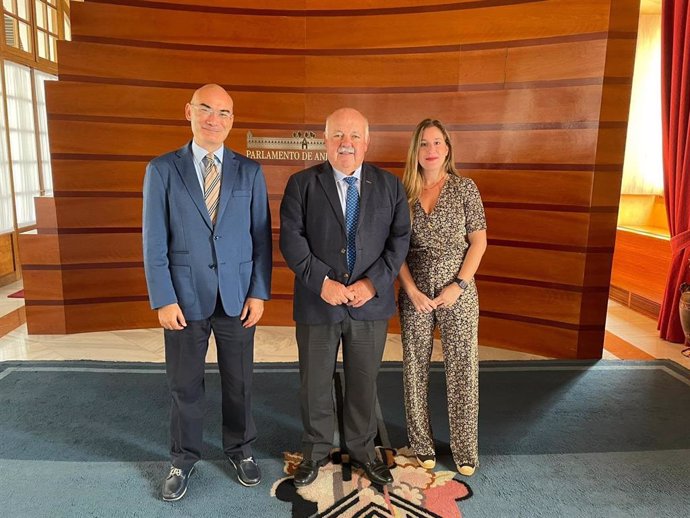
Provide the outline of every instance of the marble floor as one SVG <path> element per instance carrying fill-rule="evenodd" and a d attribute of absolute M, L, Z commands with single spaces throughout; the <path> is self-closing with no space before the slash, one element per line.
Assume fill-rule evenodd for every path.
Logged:
<path fill-rule="evenodd" d="M 62 335 L 28 335 L 23 314 L 23 299 L 10 298 L 6 296 L 22 289 L 21 281 L 0 288 L 0 361 L 15 360 L 72 360 L 85 359 L 110 361 L 164 362 L 162 329 L 145 329 Z M 690 369 L 690 359 L 682 354 L 683 345 L 666 342 L 658 337 L 655 320 L 635 312 L 610 300 L 607 314 L 605 348 L 603 358 L 608 359 L 636 359 L 669 358 Z M 255 342 L 255 362 L 286 362 L 297 361 L 297 352 L 293 327 L 258 326 Z M 540 359 L 544 357 L 480 345 L 480 360 L 509 360 Z M 385 360 L 400 361 L 402 357 L 399 335 L 390 334 L 388 338 L 384 355 Z M 211 343 L 207 358 L 209 362 L 216 362 L 215 344 Z M 442 360 L 440 343 L 434 344 L 433 360 Z"/>

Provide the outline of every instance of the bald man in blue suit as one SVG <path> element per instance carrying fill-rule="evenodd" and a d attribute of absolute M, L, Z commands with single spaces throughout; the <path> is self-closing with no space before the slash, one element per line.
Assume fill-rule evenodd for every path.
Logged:
<path fill-rule="evenodd" d="M 246 486 L 259 484 L 261 474 L 250 446 L 257 436 L 251 410 L 254 327 L 263 314 L 264 303 L 270 296 L 272 253 L 271 227 L 266 185 L 261 165 L 223 146 L 233 123 L 233 100 L 222 87 L 210 84 L 197 89 L 184 110 L 190 123 L 194 139 L 181 148 L 152 160 L 148 165 L 144 181 L 143 236 L 144 265 L 151 307 L 157 311 L 160 323 L 164 329 L 166 368 L 171 398 L 170 444 L 171 466 L 162 488 L 163 501 L 176 501 L 184 496 L 195 464 L 201 457 L 204 404 L 204 381 L 205 359 L 211 332 L 215 335 L 222 389 L 222 423 L 224 452 L 237 472 L 238 480 Z"/>

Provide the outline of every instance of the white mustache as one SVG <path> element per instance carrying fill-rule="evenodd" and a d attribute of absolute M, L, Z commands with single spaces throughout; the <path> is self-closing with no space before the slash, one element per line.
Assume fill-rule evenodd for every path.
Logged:
<path fill-rule="evenodd" d="M 354 148 L 350 146 L 340 146 L 337 152 L 340 154 L 354 154 L 355 152 Z"/>

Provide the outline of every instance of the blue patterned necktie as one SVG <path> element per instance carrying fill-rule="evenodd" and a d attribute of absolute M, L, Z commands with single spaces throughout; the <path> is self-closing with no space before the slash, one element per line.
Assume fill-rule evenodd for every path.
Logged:
<path fill-rule="evenodd" d="M 345 215 L 347 235 L 347 261 L 349 273 L 352 274 L 353 269 L 356 257 L 356 233 L 359 214 L 359 194 L 355 185 L 357 178 L 353 176 L 344 178 L 348 185 L 346 197 L 346 206 Z"/>

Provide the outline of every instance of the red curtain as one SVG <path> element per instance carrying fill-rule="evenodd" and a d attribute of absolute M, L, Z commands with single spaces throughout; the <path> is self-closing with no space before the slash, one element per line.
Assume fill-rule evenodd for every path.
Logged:
<path fill-rule="evenodd" d="M 658 323 L 661 338 L 681 344 L 684 340 L 678 312 L 680 283 L 690 281 L 690 126 L 689 122 L 690 102 L 690 16 L 688 0 L 663 0 L 662 7 L 662 138 L 664 169 L 664 186 L 666 207 L 671 237 L 672 260 Z"/>

